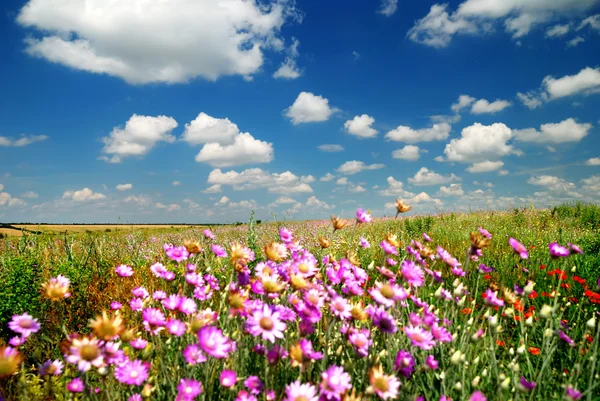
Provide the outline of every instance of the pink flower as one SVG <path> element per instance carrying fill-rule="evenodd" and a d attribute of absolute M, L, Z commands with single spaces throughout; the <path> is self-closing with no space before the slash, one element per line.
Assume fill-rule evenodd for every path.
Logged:
<path fill-rule="evenodd" d="M 115 271 L 119 276 L 124 277 L 128 277 L 132 276 L 134 272 L 132 268 L 130 266 L 124 265 L 120 265 L 115 268 Z"/>
<path fill-rule="evenodd" d="M 215 239 L 215 237 L 213 233 L 212 233 L 210 229 L 205 229 L 203 232 L 204 237 L 208 239 Z"/>
<path fill-rule="evenodd" d="M 183 350 L 183 355 L 189 365 L 194 365 L 205 362 L 207 359 L 198 346 L 194 344 L 190 344 Z"/>
<path fill-rule="evenodd" d="M 148 377 L 149 363 L 138 360 L 131 361 L 130 360 L 116 367 L 114 374 L 117 380 L 123 384 L 140 386 Z"/>
<path fill-rule="evenodd" d="M 220 376 L 220 383 L 223 387 L 230 388 L 234 387 L 236 383 L 237 379 L 237 375 L 235 371 L 229 370 L 223 370 Z"/>
<path fill-rule="evenodd" d="M 549 244 L 549 250 L 551 257 L 556 258 L 569 256 L 570 252 L 570 251 L 567 247 L 562 246 L 555 242 Z"/>
<path fill-rule="evenodd" d="M 381 247 L 387 255 L 388 254 L 398 255 L 398 251 L 396 247 L 384 240 L 380 244 Z"/>
<path fill-rule="evenodd" d="M 115 302 L 111 302 L 110 307 L 111 310 L 120 310 L 122 308 L 122 304 L 119 302 L 113 301 Z"/>
<path fill-rule="evenodd" d="M 299 380 L 298 380 L 286 386 L 285 391 L 286 397 L 283 401 L 318 401 L 317 391 L 316 387 L 309 383 L 301 384 Z"/>
<path fill-rule="evenodd" d="M 402 277 L 406 280 L 408 284 L 415 287 L 419 287 L 423 285 L 424 281 L 424 271 L 418 266 L 409 260 L 404 260 L 401 264 Z"/>
<path fill-rule="evenodd" d="M 79 378 L 73 378 L 67 385 L 67 390 L 72 393 L 82 393 L 85 388 L 83 381 Z"/>
<path fill-rule="evenodd" d="M 129 344 L 135 349 L 141 350 L 146 348 L 147 345 L 147 341 L 141 338 L 137 338 L 130 341 Z"/>
<path fill-rule="evenodd" d="M 176 319 L 169 319 L 166 324 L 166 327 L 170 334 L 174 335 L 177 337 L 179 337 L 186 333 L 186 325 L 182 322 Z"/>
<path fill-rule="evenodd" d="M 198 342 L 202 350 L 207 354 L 216 358 L 226 358 L 233 349 L 233 343 L 225 336 L 224 336 L 221 330 L 213 326 L 203 326 L 198 332 Z"/>
<path fill-rule="evenodd" d="M 179 263 L 183 261 L 188 259 L 189 255 L 189 253 L 184 246 L 181 246 L 177 247 L 173 247 L 167 250 L 166 251 L 167 256 L 171 259 Z"/>
<path fill-rule="evenodd" d="M 211 247 L 211 249 L 216 256 L 222 258 L 227 257 L 227 253 L 224 248 L 219 245 L 215 244 L 214 243 Z"/>
<path fill-rule="evenodd" d="M 384 284 L 379 282 L 376 282 L 374 287 L 368 292 L 374 300 L 378 303 L 383 305 L 387 307 L 391 307 L 395 305 L 396 301 L 400 300 L 404 300 L 409 296 L 405 289 L 401 287 L 394 283 L 388 283 Z"/>
<path fill-rule="evenodd" d="M 509 243 L 510 245 L 517 254 L 523 259 L 528 259 L 528 254 L 527 249 L 525 246 L 515 239 L 511 237 L 510 239 L 509 237 Z"/>
<path fill-rule="evenodd" d="M 27 313 L 23 313 L 22 315 L 13 315 L 11 322 L 9 322 L 9 328 L 16 333 L 21 334 L 22 337 L 25 338 L 38 331 L 41 326 L 37 320 Z"/>
<path fill-rule="evenodd" d="M 326 371 L 321 374 L 322 380 L 320 385 L 321 393 L 327 400 L 339 400 L 343 394 L 344 394 L 352 387 L 350 375 L 344 371 L 343 367 L 340 367 L 332 365 Z"/>
<path fill-rule="evenodd" d="M 368 223 L 372 221 L 372 216 L 362 208 L 358 208 L 356 214 L 356 219 L 358 224 L 363 223 Z"/>
<path fill-rule="evenodd" d="M 335 295 L 332 299 L 330 303 L 330 309 L 333 315 L 343 320 L 348 320 L 351 316 L 351 307 L 348 303 L 346 299 L 342 297 Z"/>
<path fill-rule="evenodd" d="M 263 339 L 274 343 L 276 338 L 283 338 L 283 331 L 286 329 L 287 325 L 279 319 L 279 312 L 272 312 L 268 305 L 264 305 L 263 308 L 256 311 L 249 317 L 246 323 L 248 332 L 254 336 L 262 336 Z"/>
<path fill-rule="evenodd" d="M 177 388 L 178 392 L 175 401 L 191 401 L 195 399 L 199 395 L 202 393 L 202 384 L 196 380 L 190 379 L 181 379 L 179 384 Z"/>
<path fill-rule="evenodd" d="M 413 345 L 425 350 L 429 350 L 435 346 L 435 341 L 431 333 L 419 327 L 407 326 L 404 329 L 405 334 L 410 338 Z"/>

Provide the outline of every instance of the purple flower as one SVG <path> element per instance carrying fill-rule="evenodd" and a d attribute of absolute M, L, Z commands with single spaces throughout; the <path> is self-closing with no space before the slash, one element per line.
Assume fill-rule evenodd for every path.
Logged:
<path fill-rule="evenodd" d="M 132 294 L 136 297 L 144 299 L 149 297 L 149 292 L 142 286 L 138 287 L 137 287 L 132 290 Z"/>
<path fill-rule="evenodd" d="M 574 244 L 570 243 L 568 243 L 568 246 L 570 249 L 572 251 L 579 254 L 583 254 L 583 253 L 582 249 L 578 246 Z"/>
<path fill-rule="evenodd" d="M 369 347 L 372 343 L 369 337 L 370 333 L 368 329 L 364 329 L 360 330 L 354 330 L 348 337 L 350 342 L 354 347 L 355 350 L 359 356 L 366 357 L 368 354 Z"/>
<path fill-rule="evenodd" d="M 22 315 L 13 315 L 11 322 L 9 322 L 9 328 L 16 333 L 21 334 L 21 336 L 25 338 L 38 331 L 41 326 L 37 320 L 27 313 L 23 313 Z"/>
<path fill-rule="evenodd" d="M 374 300 L 378 303 L 387 307 L 391 307 L 395 305 L 396 301 L 400 300 L 404 300 L 409 296 L 405 289 L 401 287 L 394 283 L 384 283 L 376 282 L 374 287 L 368 291 L 369 293 Z"/>
<path fill-rule="evenodd" d="M 469 401 L 487 401 L 487 399 L 485 395 L 479 391 L 476 391 L 470 396 Z"/>
<path fill-rule="evenodd" d="M 40 376 L 53 375 L 57 376 L 61 374 L 63 372 L 64 364 L 59 360 L 47 360 L 41 367 L 40 365 L 39 372 Z"/>
<path fill-rule="evenodd" d="M 448 343 L 452 342 L 452 336 L 449 331 L 444 328 L 443 326 L 439 326 L 438 323 L 434 323 L 431 327 L 431 332 L 435 339 L 441 342 L 445 342 Z"/>
<path fill-rule="evenodd" d="M 203 326 L 198 332 L 198 343 L 204 352 L 209 355 L 219 359 L 226 358 L 233 349 L 233 344 L 222 332 L 219 328 L 212 326 Z"/>
<path fill-rule="evenodd" d="M 372 221 L 372 216 L 362 208 L 358 208 L 356 214 L 357 223 L 368 223 Z"/>
<path fill-rule="evenodd" d="M 391 315 L 387 313 L 385 309 L 381 306 L 377 308 L 368 309 L 371 311 L 371 317 L 373 324 L 379 328 L 382 332 L 387 333 L 396 333 L 397 329 L 396 323 Z"/>
<path fill-rule="evenodd" d="M 570 255 L 570 250 L 567 248 L 562 246 L 555 242 L 551 242 L 548 246 L 550 254 L 552 258 L 566 257 Z"/>
<path fill-rule="evenodd" d="M 181 246 L 177 247 L 173 247 L 169 249 L 166 250 L 166 253 L 169 258 L 179 263 L 183 261 L 188 259 L 189 255 L 189 253 L 184 246 Z"/>
<path fill-rule="evenodd" d="M 311 361 L 319 360 L 323 358 L 323 353 L 318 352 L 313 350 L 313 346 L 311 341 L 303 338 L 299 342 L 302 353 L 304 359 L 307 359 Z"/>
<path fill-rule="evenodd" d="M 138 360 L 130 361 L 128 361 L 116 367 L 114 374 L 117 380 L 123 384 L 140 386 L 148 377 L 149 363 Z"/>
<path fill-rule="evenodd" d="M 115 271 L 119 276 L 124 277 L 129 277 L 133 275 L 133 270 L 130 266 L 124 265 L 120 265 L 115 268 Z"/>
<path fill-rule="evenodd" d="M 197 345 L 193 344 L 189 344 L 183 351 L 183 355 L 189 365 L 194 365 L 205 362 L 207 359 L 205 355 L 202 352 Z"/>
<path fill-rule="evenodd" d="M 484 294 L 485 294 L 485 303 L 488 305 L 502 307 L 500 306 L 504 306 L 504 301 L 498 298 L 495 292 L 490 289 L 487 289 Z"/>
<path fill-rule="evenodd" d="M 293 234 L 289 229 L 285 228 L 281 228 L 279 232 L 280 237 L 281 241 L 287 244 L 293 242 Z"/>
<path fill-rule="evenodd" d="M 522 244 L 514 238 L 510 237 L 509 239 L 509 243 L 510 245 L 517 254 L 523 259 L 528 259 L 529 254 L 528 256 L 527 248 Z"/>
<path fill-rule="evenodd" d="M 113 301 L 115 302 L 111 302 L 110 307 L 111 310 L 120 310 L 122 308 L 122 304 L 119 302 Z"/>
<path fill-rule="evenodd" d="M 520 384 L 523 391 L 528 392 L 532 390 L 536 387 L 536 383 L 532 381 L 531 382 L 526 380 L 522 375 L 520 378 Z"/>
<path fill-rule="evenodd" d="M 461 265 L 456 258 L 455 258 L 448 252 L 440 246 L 438 246 L 437 249 L 437 255 L 440 260 L 441 260 L 447 265 L 452 268 L 458 267 L 461 266 Z"/>
<path fill-rule="evenodd" d="M 212 233 L 210 229 L 205 229 L 203 232 L 204 237 L 208 239 L 213 239 L 214 241 L 215 237 L 213 233 Z"/>
<path fill-rule="evenodd" d="M 170 333 L 175 336 L 178 337 L 182 336 L 186 331 L 186 325 L 182 322 L 176 319 L 169 319 L 166 324 L 166 327 L 169 332 Z"/>
<path fill-rule="evenodd" d="M 330 309 L 333 315 L 343 320 L 350 319 L 351 315 L 351 307 L 346 299 L 340 296 L 335 295 L 332 299 L 330 303 Z"/>
<path fill-rule="evenodd" d="M 178 392 L 176 399 L 176 401 L 191 401 L 195 399 L 199 395 L 202 393 L 202 384 L 196 380 L 190 379 L 181 379 L 179 384 L 177 388 Z"/>
<path fill-rule="evenodd" d="M 215 244 L 214 243 L 211 247 L 212 252 L 218 257 L 225 258 L 223 257 L 227 257 L 227 253 L 224 248 L 219 245 Z"/>
<path fill-rule="evenodd" d="M 259 395 L 262 391 L 264 389 L 264 385 L 258 376 L 249 376 L 244 382 L 244 386 L 249 390 L 251 394 L 255 395 Z"/>
<path fill-rule="evenodd" d="M 257 401 L 257 399 L 256 397 L 245 390 L 240 390 L 237 395 L 235 399 L 235 401 Z"/>
<path fill-rule="evenodd" d="M 433 241 L 430 236 L 426 233 L 423 233 L 423 239 L 427 242 L 431 242 Z"/>
<path fill-rule="evenodd" d="M 403 279 L 410 285 L 416 287 L 421 287 L 424 283 L 424 271 L 418 266 L 410 260 L 404 260 L 401 264 L 401 271 Z"/>
<path fill-rule="evenodd" d="M 197 305 L 196 303 L 193 299 L 184 297 L 180 299 L 180 302 L 178 306 L 179 311 L 185 314 L 185 315 L 189 315 L 197 311 Z"/>
<path fill-rule="evenodd" d="M 67 385 L 67 390 L 72 393 L 82 393 L 85 388 L 83 381 L 79 378 L 73 378 Z"/>
<path fill-rule="evenodd" d="M 482 263 L 478 266 L 478 270 L 482 273 L 486 273 L 484 274 L 490 273 L 495 270 L 494 268 L 486 266 L 486 265 Z"/>
<path fill-rule="evenodd" d="M 268 305 L 264 305 L 263 308 L 256 311 L 249 317 L 246 323 L 246 330 L 255 337 L 262 336 L 263 340 L 267 340 L 273 343 L 275 342 L 275 338 L 283 338 L 283 331 L 286 329 L 287 325 L 279 319 L 279 312 L 272 312 Z"/>
<path fill-rule="evenodd" d="M 128 399 L 128 401 L 143 401 L 143 399 L 141 395 L 139 394 L 132 394 Z"/>
<path fill-rule="evenodd" d="M 146 348 L 147 345 L 147 341 L 141 338 L 137 338 L 130 341 L 129 344 L 135 349 L 141 350 Z"/>
<path fill-rule="evenodd" d="M 361 237 L 360 240 L 359 244 L 362 248 L 366 248 L 365 249 L 370 247 L 370 243 L 363 237 Z"/>
<path fill-rule="evenodd" d="M 492 239 L 492 235 L 485 229 L 481 227 L 478 228 L 478 229 L 481 235 L 489 239 Z"/>
<path fill-rule="evenodd" d="M 577 390 L 571 386 L 568 386 L 565 391 L 565 394 L 567 398 L 574 401 L 578 400 L 582 397 L 582 393 Z"/>
<path fill-rule="evenodd" d="M 9 345 L 10 345 L 15 348 L 20 346 L 25 343 L 26 339 L 26 337 L 22 336 L 13 336 L 9 341 Z"/>
<path fill-rule="evenodd" d="M 420 327 L 408 326 L 404 327 L 404 331 L 407 336 L 411 341 L 413 345 L 425 350 L 429 350 L 435 345 L 435 341 L 433 335 L 429 332 Z"/>
<path fill-rule="evenodd" d="M 428 355 L 425 362 L 426 367 L 432 370 L 437 370 L 439 366 L 439 362 L 435 359 L 433 355 Z"/>
<path fill-rule="evenodd" d="M 394 369 L 400 373 L 403 376 L 409 379 L 414 371 L 415 364 L 415 360 L 409 352 L 405 350 L 400 350 L 397 354 L 394 365 Z"/>
<path fill-rule="evenodd" d="M 237 379 L 237 375 L 235 371 L 229 370 L 223 370 L 220 376 L 220 383 L 223 387 L 230 388 L 234 387 L 236 383 Z"/>
<path fill-rule="evenodd" d="M 385 240 L 380 243 L 381 248 L 383 249 L 386 254 L 389 254 L 398 255 L 398 251 L 397 248 L 386 241 Z"/>
<path fill-rule="evenodd" d="M 565 333 L 561 330 L 558 330 L 558 332 L 559 338 L 565 341 L 571 346 L 575 346 L 575 342 Z"/>
<path fill-rule="evenodd" d="M 348 391 L 352 387 L 350 375 L 344 371 L 343 367 L 332 365 L 326 371 L 321 374 L 322 380 L 320 385 L 321 395 L 325 397 L 326 400 L 340 400 L 342 395 Z"/>

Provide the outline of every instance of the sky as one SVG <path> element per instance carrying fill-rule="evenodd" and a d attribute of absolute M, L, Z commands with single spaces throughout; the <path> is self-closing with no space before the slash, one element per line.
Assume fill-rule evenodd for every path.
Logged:
<path fill-rule="evenodd" d="M 401 0 L 4 0 L 0 6 L 0 222 L 91 223 L 223 223 L 248 220 L 252 209 L 260 220 L 321 219 L 335 214 L 350 218 L 360 206 L 379 216 L 394 215 L 397 197 L 414 206 L 412 214 L 550 206 L 568 201 L 600 202 L 600 0 L 466 0 L 443 3 Z"/>

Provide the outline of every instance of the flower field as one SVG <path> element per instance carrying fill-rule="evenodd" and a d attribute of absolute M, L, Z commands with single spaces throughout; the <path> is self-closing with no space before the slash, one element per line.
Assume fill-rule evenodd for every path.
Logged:
<path fill-rule="evenodd" d="M 549 210 L 518 209 L 502 212 L 479 212 L 419 217 L 408 216 L 411 207 L 397 201 L 397 217 L 376 219 L 360 208 L 354 217 L 334 217 L 327 221 L 251 223 L 242 226 L 155 233 L 138 231 L 57 236 L 45 235 L 0 239 L 0 397 L 9 400 L 284 400 L 291 401 L 396 399 L 401 400 L 600 400 L 600 287 L 600 206 L 566 205 Z"/>

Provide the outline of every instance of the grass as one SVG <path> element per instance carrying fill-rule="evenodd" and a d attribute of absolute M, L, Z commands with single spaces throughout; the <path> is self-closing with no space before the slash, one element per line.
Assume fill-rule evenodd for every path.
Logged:
<path fill-rule="evenodd" d="M 478 390 L 490 400 L 564 400 L 567 387 L 582 392 L 582 400 L 600 399 L 598 352 L 598 278 L 600 274 L 600 206 L 573 203 L 548 210 L 518 209 L 508 211 L 376 219 L 369 224 L 351 225 L 333 233 L 330 221 L 282 222 L 216 227 L 214 241 L 203 236 L 203 228 L 153 229 L 55 235 L 29 235 L 0 239 L 0 321 L 0 345 L 16 335 L 7 325 L 15 315 L 30 313 L 42 326 L 17 348 L 23 360 L 0 356 L 0 390 L 7 399 L 57 399 L 124 400 L 137 394 L 153 400 L 174 400 L 181 379 L 188 378 L 202 383 L 203 391 L 196 399 L 243 399 L 246 377 L 257 376 L 265 387 L 256 398 L 269 400 L 271 389 L 277 400 L 285 398 L 287 385 L 297 380 L 314 386 L 317 394 L 324 391 L 322 373 L 335 364 L 349 374 L 353 389 L 365 399 L 383 398 L 386 394 L 402 400 L 439 400 L 442 395 L 455 400 L 468 399 Z M 149 376 L 140 386 L 121 383 L 115 375 L 123 361 L 109 361 L 107 346 L 98 347 L 105 361 L 85 372 L 64 360 L 75 343 L 66 337 L 73 332 L 94 338 L 103 334 L 88 324 L 106 310 L 111 320 L 118 314 L 110 310 L 112 301 L 124 304 L 118 315 L 124 321 L 123 327 L 113 321 L 120 338 L 114 337 L 127 359 L 150 363 Z M 143 286 L 151 295 L 158 290 L 194 299 L 197 313 L 172 312 L 151 297 L 145 298 L 143 308 L 157 308 L 167 317 L 187 324 L 187 333 L 177 337 L 164 328 L 155 336 L 144 327 L 142 313 L 130 310 L 133 289 Z M 416 260 L 405 247 L 417 239 L 434 252 L 439 245 L 459 260 L 466 274 L 462 276 L 438 259 L 427 261 L 427 268 L 441 273 L 443 284 L 426 273 L 423 286 L 408 285 L 408 276 L 399 275 L 402 260 Z M 396 302 L 384 311 L 394 319 L 398 331 L 390 335 L 365 314 L 378 304 L 370 290 L 389 282 L 382 265 L 395 274 L 397 284 L 412 294 L 410 299 Z M 221 359 L 204 352 L 206 362 L 190 366 L 182 351 L 200 340 L 208 327 L 215 327 L 237 346 Z M 251 333 L 252 318 L 265 305 L 286 315 L 284 335 L 273 343 Z M 281 228 L 287 228 L 308 253 L 266 264 L 279 275 L 271 276 L 265 271 L 265 245 L 278 242 Z M 430 333 L 431 327 L 417 320 L 433 319 L 453 337 L 448 343 L 438 339 L 430 350 L 415 346 L 403 329 L 413 325 Z M 466 255 L 471 245 L 469 235 L 480 227 L 484 227 L 494 236 L 477 262 Z M 163 244 L 178 246 L 191 239 L 205 250 L 178 264 L 166 253 Z M 61 274 L 70 280 L 70 297 L 51 301 L 42 286 Z M 585 253 L 550 259 L 548 243 L 577 244 Z M 308 339 L 324 357 L 311 361 L 297 357 L 300 338 Z M 64 362 L 64 372 L 57 376 L 40 374 L 39 366 L 49 359 Z M 395 360 L 400 350 L 408 351 L 416 366 L 407 378 Z M 218 279 L 218 287 L 185 279 L 187 263 L 193 263 L 203 280 Z M 223 369 L 235 370 L 239 379 L 234 389 L 225 389 L 218 380 Z M 233 245 L 239 243 L 255 253 L 249 261 L 231 260 Z M 351 318 L 341 320 L 332 308 L 333 300 L 354 305 Z M 149 267 L 160 262 L 176 276 L 171 282 L 155 276 Z M 385 255 L 379 244 L 386 238 L 400 242 L 399 255 Z M 526 246 L 530 257 L 522 260 L 507 243 L 511 236 Z M 367 333 L 370 344 L 365 357 L 356 350 L 357 333 Z M 491 307 L 482 296 L 488 290 L 495 292 L 505 305 Z M 83 393 L 70 393 L 65 386 L 78 377 L 86 387 Z M 309 292 L 323 299 L 321 307 L 306 309 Z M 114 272 L 118 265 L 129 265 L 135 273 L 130 277 L 121 277 Z M 129 342 L 132 337 L 144 339 L 149 343 L 143 350 L 134 349 Z M 212 244 L 222 245 L 229 257 L 220 259 L 211 250 Z M 316 266 L 316 276 L 299 271 L 301 264 Z M 480 262 L 496 269 L 488 274 L 477 271 Z M 438 361 L 439 369 L 426 368 L 428 356 Z M 524 388 L 520 378 L 536 384 L 532 391 Z M 515 295 L 515 285 L 534 291 Z M 361 237 L 371 243 L 370 248 L 359 247 Z M 434 240 L 429 245 L 422 238 L 424 231 Z M 319 239 L 326 238 L 331 246 L 323 248 Z M 250 282 L 244 277 L 239 271 L 249 271 Z M 392 391 L 397 381 L 401 384 L 398 391 Z M 572 346 L 560 333 L 573 340 Z"/>

